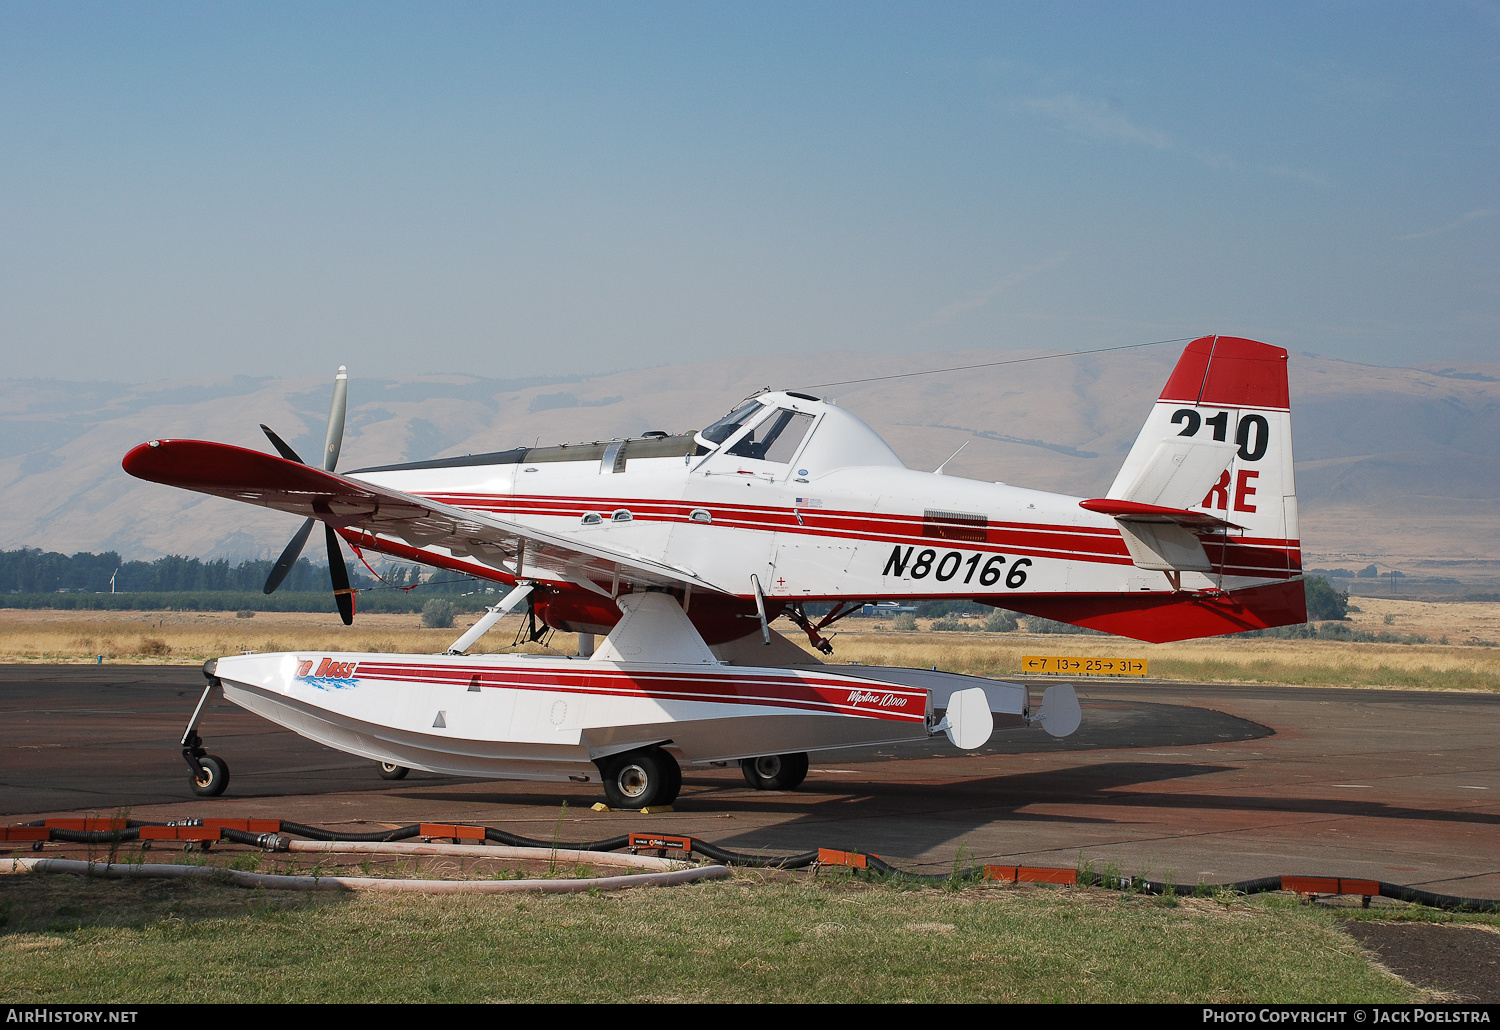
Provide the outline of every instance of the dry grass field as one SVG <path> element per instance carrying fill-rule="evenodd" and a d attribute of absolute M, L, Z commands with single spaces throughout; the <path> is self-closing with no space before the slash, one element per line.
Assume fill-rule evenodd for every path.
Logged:
<path fill-rule="evenodd" d="M 259 612 L 245 619 L 232 612 L 162 612 L 52 611 L 0 609 L 0 661 L 58 663 L 116 662 L 139 664 L 197 664 L 208 658 L 248 651 L 320 650 L 431 653 L 444 651 L 477 616 L 461 614 L 453 629 L 424 629 L 419 614 L 361 614 L 353 627 L 343 627 L 336 613 L 289 613 Z M 505 620 L 482 640 L 479 650 L 500 649 L 514 639 L 521 622 L 520 616 Z M 575 638 L 559 635 L 555 643 L 576 653 Z"/>
<path fill-rule="evenodd" d="M 1500 639 L 1500 604 L 1489 602 L 1424 602 L 1360 597 L 1350 623 L 1353 629 L 1425 636 L 1435 642 L 1411 644 L 1279 639 L 1213 639 L 1154 645 L 1108 636 L 934 631 L 924 619 L 916 632 L 898 632 L 888 621 L 857 619 L 839 623 L 835 657 L 838 662 L 926 667 L 997 677 L 1018 675 L 1023 655 L 1124 656 L 1147 658 L 1152 676 L 1165 679 L 1481 690 L 1500 690 L 1500 647 L 1485 645 Z M 444 649 L 476 616 L 461 616 L 454 629 L 424 630 L 416 614 L 362 614 L 351 629 L 342 626 L 335 614 L 259 613 L 244 619 L 231 612 L 60 612 L 0 609 L 0 661 L 55 663 L 107 662 L 196 664 L 207 658 L 244 651 L 323 650 L 435 653 Z M 514 639 L 521 620 L 507 618 L 481 642 L 479 650 L 501 650 Z M 564 653 L 575 653 L 575 638 L 558 633 L 551 643 Z M 789 637 L 797 631 L 780 624 Z"/>
<path fill-rule="evenodd" d="M 838 659 L 874 665 L 936 666 L 942 670 L 994 677 L 1017 675 L 1023 655 L 1146 658 L 1153 679 L 1441 689 L 1500 690 L 1500 647 L 1487 646 L 1500 639 L 1500 604 L 1492 602 L 1426 602 L 1360 598 L 1349 622 L 1351 629 L 1429 638 L 1429 643 L 1362 643 L 1328 640 L 1214 638 L 1165 644 L 1147 644 L 1113 636 L 1055 634 L 930 632 L 930 621 L 920 619 L 918 632 L 899 632 L 887 621 L 851 620 L 835 643 Z"/>

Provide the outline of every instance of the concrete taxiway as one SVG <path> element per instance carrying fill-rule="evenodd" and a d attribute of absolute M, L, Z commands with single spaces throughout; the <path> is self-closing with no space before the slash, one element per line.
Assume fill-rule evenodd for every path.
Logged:
<path fill-rule="evenodd" d="M 232 767 L 228 795 L 214 800 L 193 797 L 176 743 L 204 683 L 197 668 L 158 666 L 30 666 L 0 666 L 0 822 L 14 823 L 50 815 L 128 813 L 138 819 L 255 815 L 364 832 L 418 821 L 471 822 L 543 839 L 587 840 L 634 830 L 695 835 L 730 848 L 788 853 L 819 846 L 875 852 L 905 867 L 929 872 L 950 869 L 957 854 L 971 861 L 1073 867 L 1081 860 L 1184 883 L 1290 873 L 1373 878 L 1464 896 L 1500 899 L 1500 695 L 1381 690 L 1077 680 L 1085 721 L 1075 736 L 1059 742 L 1038 731 L 1001 732 L 978 754 L 961 754 L 945 744 L 815 754 L 808 782 L 796 792 L 758 792 L 746 787 L 737 768 L 688 770 L 674 813 L 591 812 L 602 796 L 596 785 L 481 782 L 414 772 L 402 782 L 380 781 L 372 763 L 315 745 L 221 701 L 211 706 L 200 729 L 210 749 Z"/>

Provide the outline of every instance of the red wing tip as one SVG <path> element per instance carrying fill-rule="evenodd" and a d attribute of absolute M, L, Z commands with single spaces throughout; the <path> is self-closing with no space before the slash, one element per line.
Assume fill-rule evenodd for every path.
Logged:
<path fill-rule="evenodd" d="M 128 473 L 139 478 L 151 478 L 146 473 L 155 463 L 158 467 L 165 454 L 163 448 L 175 442 L 186 442 L 190 443 L 195 441 L 175 441 L 163 438 L 156 438 L 140 444 L 130 450 L 122 459 L 122 468 Z"/>
<path fill-rule="evenodd" d="M 152 450 L 160 447 L 166 441 L 158 440 L 152 440 L 132 448 L 122 459 L 122 468 L 128 473 L 136 475 L 146 457 Z"/>

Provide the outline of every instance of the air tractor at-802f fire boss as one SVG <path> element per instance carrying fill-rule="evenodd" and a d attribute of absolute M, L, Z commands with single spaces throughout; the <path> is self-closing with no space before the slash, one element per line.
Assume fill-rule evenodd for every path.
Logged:
<path fill-rule="evenodd" d="M 827 655 L 826 628 L 866 603 L 895 599 L 964 599 L 1149 641 L 1167 641 L 1305 622 L 1285 350 L 1237 337 L 1205 337 L 1188 344 L 1112 485 L 1103 497 L 1080 498 L 911 470 L 868 425 L 831 402 L 797 391 L 763 391 L 698 433 L 506 451 L 337 472 L 348 378 L 340 368 L 322 462 L 309 465 L 267 427 L 277 455 L 211 442 L 158 438 L 129 451 L 122 465 L 138 478 L 287 511 L 306 519 L 267 581 L 272 591 L 296 560 L 317 521 L 323 523 L 337 601 L 346 625 L 355 610 L 341 545 L 462 572 L 509 587 L 501 601 L 443 655 L 295 653 L 231 656 L 209 664 L 210 684 L 182 740 L 196 792 L 220 794 L 229 774 L 223 759 L 206 754 L 196 728 L 210 690 L 316 741 L 375 760 L 390 777 L 412 768 L 485 777 L 601 781 L 611 805 L 669 804 L 679 789 L 682 764 L 738 761 L 755 787 L 788 789 L 802 782 L 809 751 L 946 735 L 961 748 L 979 748 L 995 728 L 1034 725 L 1064 736 L 1079 725 L 1078 704 L 1070 686 L 1051 686 L 1035 709 L 1023 685 L 922 670 L 825 664 L 776 633 L 770 623 L 784 617 Z M 502 615 L 524 608 L 540 626 L 606 639 L 580 657 L 465 654 Z"/>

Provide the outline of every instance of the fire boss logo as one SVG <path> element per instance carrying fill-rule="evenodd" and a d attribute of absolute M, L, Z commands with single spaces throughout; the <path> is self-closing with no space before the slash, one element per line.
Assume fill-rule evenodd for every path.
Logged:
<path fill-rule="evenodd" d="M 863 704 L 884 708 L 897 707 L 906 707 L 908 698 L 890 693 L 878 694 L 860 690 L 854 690 L 849 693 L 847 704 L 857 706 Z"/>
<path fill-rule="evenodd" d="M 296 678 L 307 681 L 318 687 L 337 687 L 354 686 L 357 662 L 338 662 L 326 657 L 320 660 L 314 659 L 300 661 L 296 673 Z"/>

